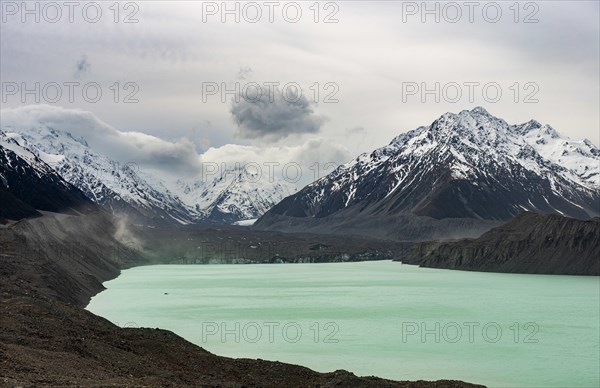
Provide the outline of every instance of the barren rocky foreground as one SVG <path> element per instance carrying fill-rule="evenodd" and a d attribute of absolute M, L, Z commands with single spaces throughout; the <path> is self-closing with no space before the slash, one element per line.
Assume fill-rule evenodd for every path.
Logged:
<path fill-rule="evenodd" d="M 0 323 L 0 386 L 165 386 L 286 387 L 477 387 L 472 384 L 456 381 L 393 381 L 372 377 L 358 377 L 346 371 L 319 373 L 300 366 L 264 360 L 234 359 L 217 356 L 168 331 L 155 328 L 121 328 L 83 309 L 91 297 L 103 289 L 102 282 L 118 276 L 120 269 L 150 263 L 153 256 L 122 242 L 126 231 L 104 213 L 82 216 L 50 214 L 0 227 Z M 330 241 L 323 243 L 307 238 L 296 240 L 298 252 L 335 248 Z M 355 245 L 356 258 L 369 247 Z M 248 239 L 245 235 L 233 238 Z M 214 231 L 208 235 L 217 236 Z M 136 236 L 129 236 L 132 242 Z"/>

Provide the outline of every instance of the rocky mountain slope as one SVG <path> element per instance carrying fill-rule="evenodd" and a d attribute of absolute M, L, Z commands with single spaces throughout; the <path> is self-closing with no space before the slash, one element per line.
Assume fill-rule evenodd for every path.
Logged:
<path fill-rule="evenodd" d="M 600 150 L 587 140 L 575 141 L 561 135 L 551 127 L 533 120 L 519 125 L 510 125 L 479 107 L 472 110 L 445 114 L 428 126 L 420 127 L 397 137 L 388 145 L 359 157 L 280 202 L 256 222 L 256 226 L 267 229 L 302 230 L 331 230 L 335 232 L 371 234 L 400 239 L 419 239 L 472 236 L 508 220 L 524 211 L 553 213 L 581 219 L 586 219 L 600 214 Z"/>
<path fill-rule="evenodd" d="M 426 267 L 492 272 L 579 275 L 600 275 L 600 217 L 585 221 L 572 219 L 556 215 L 541 214 L 525 212 L 511 221 L 487 232 L 477 239 L 466 239 L 454 242 L 435 242 L 418 244 L 402 261 Z"/>
<path fill-rule="evenodd" d="M 0 132 L 0 218 L 9 219 L 18 219 L 40 215 L 38 210 L 58 212 L 88 212 L 95 209 L 94 205 L 79 189 L 67 182 L 47 164 L 36 155 L 23 148 L 12 138 Z"/>

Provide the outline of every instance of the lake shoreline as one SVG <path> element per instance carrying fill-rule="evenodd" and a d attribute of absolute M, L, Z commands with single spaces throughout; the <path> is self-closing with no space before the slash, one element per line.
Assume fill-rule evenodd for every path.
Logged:
<path fill-rule="evenodd" d="M 139 267 L 127 270 L 117 279 L 107 284 L 108 290 L 95 296 L 87 309 L 123 326 L 165 327 L 190 341 L 221 355 L 277 360 L 304 365 L 322 372 L 343 367 L 359 375 L 376 375 L 391 379 L 403 378 L 436 380 L 447 376 L 457 380 L 478 381 L 490 386 L 594 386 L 599 380 L 593 364 L 597 352 L 580 342 L 581 337 L 595 344 L 597 337 L 599 279 L 587 276 L 509 274 L 425 268 L 386 260 L 363 262 L 279 265 L 160 265 Z M 421 342 L 422 333 L 436 327 L 441 343 L 434 343 L 430 333 L 427 342 Z M 551 355 L 554 348 L 571 355 L 569 366 Z M 542 375 L 533 372 L 536 366 L 545 365 L 549 371 Z M 475 370 L 469 368 L 479 360 L 488 360 Z M 283 327 L 291 328 L 291 338 L 283 331 Z M 458 339 L 446 338 L 458 330 Z M 332 353 L 339 354 L 335 359 L 325 356 Z M 506 369 L 513 371 L 510 376 L 503 376 Z M 455 356 L 446 358 L 449 351 Z"/>
<path fill-rule="evenodd" d="M 42 384 L 69 386 L 117 385 L 139 386 L 156 385 L 199 386 L 305 386 L 451 388 L 481 386 L 458 381 L 394 381 L 372 377 L 358 377 L 347 371 L 320 373 L 301 366 L 260 360 L 238 359 L 217 356 L 166 330 L 152 329 L 120 328 L 106 320 L 85 310 L 90 298 L 103 290 L 102 282 L 117 278 L 121 270 L 151 263 L 137 252 L 126 252 L 115 262 L 102 253 L 103 249 L 112 249 L 121 244 L 114 238 L 118 225 L 103 213 L 83 217 L 50 214 L 34 219 L 28 219 L 0 229 L 0 241 L 2 245 L 0 308 L 3 312 L 0 350 L 3 355 L 0 367 L 3 384 L 30 386 Z M 74 240 L 83 247 L 103 248 L 82 254 L 74 251 L 71 245 Z M 60 234 L 51 234 L 48 230 L 59 230 Z"/>

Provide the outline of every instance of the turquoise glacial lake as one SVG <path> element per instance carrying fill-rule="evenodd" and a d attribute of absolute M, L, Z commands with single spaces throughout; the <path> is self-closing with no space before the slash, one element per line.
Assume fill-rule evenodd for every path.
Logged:
<path fill-rule="evenodd" d="M 498 387 L 600 387 L 600 277 L 500 274 L 428 269 L 387 261 L 372 262 L 313 264 L 219 265 L 162 265 L 139 267 L 123 271 L 118 278 L 105 283 L 107 290 L 94 297 L 87 309 L 123 327 L 158 327 L 170 330 L 212 352 L 223 356 L 266 359 L 298 364 L 323 372 L 345 369 L 359 375 L 375 375 L 391 379 L 412 380 L 456 379 Z"/>

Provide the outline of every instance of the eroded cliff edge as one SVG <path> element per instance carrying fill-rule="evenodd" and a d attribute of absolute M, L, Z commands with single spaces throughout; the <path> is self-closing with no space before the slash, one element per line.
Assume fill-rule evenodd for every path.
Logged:
<path fill-rule="evenodd" d="M 446 242 L 429 242 L 417 244 L 413 250 L 401 260 L 407 263 L 417 264 L 424 267 L 490 272 L 537 274 L 583 275 L 600 275 L 600 217 L 589 220 L 579 220 L 556 215 L 525 212 L 507 223 L 488 231 L 478 238 Z"/>

